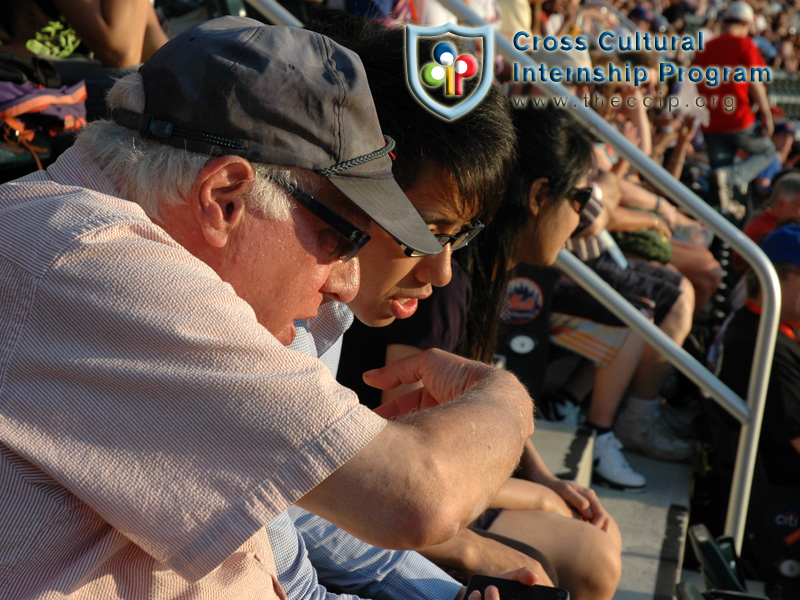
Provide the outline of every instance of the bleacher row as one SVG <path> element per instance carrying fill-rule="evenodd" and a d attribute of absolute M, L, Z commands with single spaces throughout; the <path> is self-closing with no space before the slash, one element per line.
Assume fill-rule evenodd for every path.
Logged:
<path fill-rule="evenodd" d="M 627 457 L 634 468 L 648 477 L 648 487 L 640 493 L 623 492 L 599 486 L 594 487 L 604 505 L 618 522 L 623 536 L 623 573 L 614 600 L 714 600 L 718 599 L 767 600 L 761 582 L 746 581 L 744 570 L 729 538 L 714 539 L 703 524 L 689 525 L 689 515 L 693 485 L 694 466 L 686 463 L 667 463 L 629 453 Z M 588 486 L 591 480 L 593 437 L 582 427 L 540 420 L 537 424 L 533 439 L 549 469 L 560 476 Z M 695 570 L 683 570 L 685 553 L 689 553 L 688 561 L 695 565 Z M 784 600 L 792 600 L 794 596 L 784 594 Z"/>
<path fill-rule="evenodd" d="M 771 105 L 779 108 L 783 111 L 787 119 L 792 120 L 800 120 L 800 75 L 792 74 L 777 69 L 772 71 L 772 80 L 768 85 L 769 92 L 768 95 Z"/>

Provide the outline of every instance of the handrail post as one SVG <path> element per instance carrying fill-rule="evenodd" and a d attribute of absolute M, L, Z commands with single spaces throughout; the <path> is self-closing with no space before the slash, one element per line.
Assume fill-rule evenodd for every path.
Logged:
<path fill-rule="evenodd" d="M 748 421 L 742 422 L 729 500 L 729 509 L 726 516 L 725 531 L 732 532 L 737 551 L 741 553 L 749 501 L 767 393 L 777 337 L 777 330 L 781 306 L 781 293 L 780 282 L 773 266 L 764 253 L 753 243 L 742 245 L 739 251 L 748 263 L 754 266 L 762 292 L 762 311 L 755 346 L 755 351 L 748 388 L 748 409 L 750 417 Z M 769 312 L 774 318 L 774 328 L 770 329 L 766 317 Z M 741 510 L 733 510 L 741 506 Z"/>

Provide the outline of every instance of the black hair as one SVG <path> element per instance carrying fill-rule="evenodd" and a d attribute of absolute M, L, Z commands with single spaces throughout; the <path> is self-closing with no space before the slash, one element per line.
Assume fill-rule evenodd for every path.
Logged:
<path fill-rule="evenodd" d="M 383 133 L 393 138 L 397 144 L 392 172 L 402 189 L 409 189 L 428 168 L 440 168 L 453 178 L 466 211 L 485 221 L 490 221 L 502 197 L 504 186 L 514 162 L 516 151 L 516 138 L 511 119 L 510 103 L 498 86 L 492 85 L 477 106 L 458 119 L 447 121 L 431 112 L 413 97 L 405 82 L 405 33 L 403 28 L 387 28 L 377 22 L 337 11 L 319 11 L 307 27 L 325 35 L 356 52 L 361 59 L 365 69 Z M 441 39 L 420 38 L 418 50 L 420 56 L 431 56 L 433 48 Z M 471 78 L 464 81 L 465 93 L 470 93 L 478 83 Z M 447 39 L 458 47 L 457 40 Z"/>
<path fill-rule="evenodd" d="M 506 291 L 508 266 L 512 264 L 529 219 L 538 218 L 557 208 L 571 189 L 591 170 L 593 162 L 593 149 L 590 137 L 580 124 L 565 110 L 549 104 L 545 107 L 534 107 L 530 103 L 527 107 L 513 110 L 518 139 L 519 157 L 508 183 L 504 198 L 491 226 L 456 256 L 471 278 L 473 297 L 467 319 L 467 333 L 459 348 L 459 354 L 489 362 L 495 350 L 501 303 Z M 528 196 L 532 184 L 539 178 L 547 178 L 547 186 L 539 196 L 539 213 L 536 218 L 530 214 Z"/>

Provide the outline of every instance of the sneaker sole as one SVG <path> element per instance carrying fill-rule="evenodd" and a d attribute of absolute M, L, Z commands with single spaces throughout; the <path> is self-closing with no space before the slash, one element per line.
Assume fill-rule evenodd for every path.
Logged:
<path fill-rule="evenodd" d="M 680 463 L 691 463 L 696 455 L 696 448 L 692 449 L 691 453 L 685 455 L 683 454 L 676 454 L 672 455 L 660 454 L 649 449 L 642 450 L 633 445 L 625 445 L 625 450 L 656 460 L 667 462 Z"/>
<path fill-rule="evenodd" d="M 644 491 L 646 487 L 646 483 L 640 487 L 632 486 L 627 486 L 610 480 L 597 473 L 592 473 L 592 483 L 611 489 L 632 493 L 639 493 Z"/>

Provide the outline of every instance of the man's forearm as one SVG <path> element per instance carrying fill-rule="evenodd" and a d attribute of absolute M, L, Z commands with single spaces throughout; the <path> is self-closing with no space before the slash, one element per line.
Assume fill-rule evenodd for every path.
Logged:
<path fill-rule="evenodd" d="M 525 388 L 508 372 L 493 371 L 490 375 L 446 405 L 418 412 L 389 423 L 377 437 L 331 476 L 299 501 L 299 505 L 326 518 L 363 540 L 379 546 L 404 549 L 422 547 L 444 541 L 479 514 L 517 465 L 523 444 L 533 431 L 532 404 Z"/>

